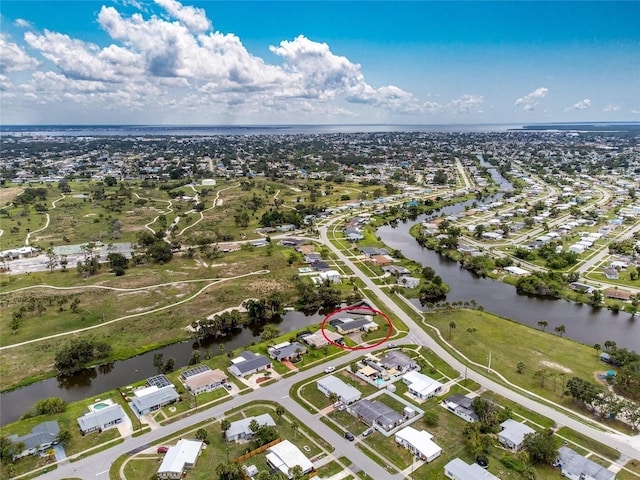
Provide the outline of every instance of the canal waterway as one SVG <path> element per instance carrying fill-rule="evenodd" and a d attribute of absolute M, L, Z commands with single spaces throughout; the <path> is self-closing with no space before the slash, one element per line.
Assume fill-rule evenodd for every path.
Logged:
<path fill-rule="evenodd" d="M 487 278 L 479 278 L 472 273 L 464 269 L 456 262 L 434 251 L 421 247 L 408 231 L 414 223 L 423 221 L 435 215 L 421 215 L 415 221 L 403 223 L 399 222 L 396 227 L 382 226 L 375 233 L 389 248 L 401 250 L 404 256 L 425 266 L 431 266 L 451 288 L 446 300 L 450 302 L 476 300 L 477 304 L 483 306 L 485 311 L 537 328 L 539 321 L 545 320 L 549 322 L 548 331 L 553 332 L 554 327 L 563 324 L 567 328 L 564 336 L 589 345 L 597 343 L 603 344 L 607 340 L 615 341 L 619 347 L 624 347 L 640 352 L 640 319 L 623 312 L 615 313 L 607 309 L 594 309 L 588 305 L 581 305 L 563 300 L 523 296 L 516 293 L 515 287 Z M 459 213 L 472 203 L 468 201 L 444 208 L 438 212 L 448 215 Z M 415 305 L 420 306 L 419 301 L 415 300 Z"/>
<path fill-rule="evenodd" d="M 162 353 L 165 363 L 168 358 L 174 358 L 176 369 L 187 366 L 194 349 L 199 348 L 203 359 L 206 350 L 210 349 L 212 355 L 220 355 L 219 344 L 224 345 L 226 352 L 260 341 L 258 330 L 243 328 L 233 335 L 222 338 L 206 338 L 198 344 L 194 340 L 172 344 L 128 359 L 93 368 L 86 369 L 73 375 L 48 379 L 11 391 L 0 394 L 0 426 L 16 421 L 39 399 L 50 397 L 58 397 L 70 402 L 99 395 L 107 391 L 133 383 L 158 374 L 153 362 L 155 354 Z M 320 313 L 308 315 L 298 311 L 292 311 L 284 314 L 279 322 L 272 323 L 283 333 L 291 332 L 309 325 L 321 323 L 325 316 Z"/>

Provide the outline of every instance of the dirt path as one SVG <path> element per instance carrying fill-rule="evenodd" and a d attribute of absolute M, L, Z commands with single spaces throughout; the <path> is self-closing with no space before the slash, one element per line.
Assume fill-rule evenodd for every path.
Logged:
<path fill-rule="evenodd" d="M 227 281 L 257 275 L 269 274 L 269 270 L 259 270 L 261 271 L 251 272 L 247 274 L 221 279 L 217 279 L 209 283 L 189 297 L 174 303 L 148 311 L 127 315 L 95 325 L 83 328 L 47 336 L 6 346 L 0 347 L 0 351 L 6 350 L 43 341 L 92 330 L 98 328 L 124 320 L 138 317 L 167 310 L 181 304 L 189 302 L 203 293 L 212 286 Z M 102 288 L 118 290 L 116 287 L 106 287 L 102 286 Z M 79 288 L 77 287 L 57 287 L 58 289 L 71 288 Z M 185 282 L 173 282 L 174 286 Z"/>

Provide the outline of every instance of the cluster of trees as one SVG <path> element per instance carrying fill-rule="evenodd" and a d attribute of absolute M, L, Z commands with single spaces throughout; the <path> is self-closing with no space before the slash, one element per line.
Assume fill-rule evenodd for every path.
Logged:
<path fill-rule="evenodd" d="M 243 321 L 241 313 L 237 310 L 229 310 L 217 315 L 210 319 L 208 318 L 192 322 L 191 327 L 197 332 L 199 337 L 223 337 L 242 327 L 243 325 Z"/>
<path fill-rule="evenodd" d="M 137 253 L 132 257 L 135 263 L 141 263 L 146 260 L 161 264 L 166 263 L 171 260 L 173 253 L 170 245 L 163 240 L 164 232 L 158 232 L 155 236 L 148 231 L 138 232 L 137 240 L 142 250 L 142 255 Z"/>
<path fill-rule="evenodd" d="M 299 227 L 303 222 L 303 217 L 297 209 L 293 210 L 289 209 L 283 210 L 274 209 L 272 208 L 263 214 L 259 222 L 262 227 L 275 227 L 281 225 L 291 224 Z"/>
<path fill-rule="evenodd" d="M 37 401 L 27 412 L 22 415 L 21 419 L 31 418 L 40 415 L 46 415 L 62 413 L 66 410 L 67 402 L 57 397 L 49 397 Z"/>
<path fill-rule="evenodd" d="M 59 349 L 56 353 L 54 359 L 56 369 L 62 374 L 70 374 L 81 370 L 87 366 L 92 361 L 106 358 L 111 354 L 112 348 L 108 343 L 92 340 L 73 340 L 68 344 Z"/>
<path fill-rule="evenodd" d="M 433 268 L 427 266 L 423 268 L 422 273 L 423 282 L 421 284 L 419 295 L 420 302 L 424 305 L 428 302 L 433 302 L 441 300 L 445 298 L 450 289 L 448 285 L 442 281 L 442 278 L 437 274 Z"/>
<path fill-rule="evenodd" d="M 172 357 L 168 358 L 166 362 L 164 362 L 163 353 L 155 353 L 153 361 L 154 365 L 159 373 L 169 373 L 173 371 L 175 367 L 175 359 Z"/>
<path fill-rule="evenodd" d="M 306 311 L 316 310 L 322 307 L 328 308 L 332 308 L 340 304 L 341 298 L 341 292 L 332 286 L 328 281 L 316 288 L 309 283 L 300 280 L 296 285 L 297 292 L 299 297 L 299 302 Z"/>
<path fill-rule="evenodd" d="M 615 417 L 620 414 L 624 416 L 629 424 L 635 429 L 640 426 L 640 405 L 630 400 L 619 397 L 614 393 L 592 383 L 584 380 L 578 377 L 573 377 L 567 381 L 565 394 L 569 396 L 589 409 L 597 411 L 604 417 Z"/>
<path fill-rule="evenodd" d="M 564 277 L 560 274 L 552 272 L 533 272 L 531 275 L 519 278 L 516 284 L 516 290 L 519 295 L 542 296 L 556 298 L 560 298 L 565 281 Z"/>

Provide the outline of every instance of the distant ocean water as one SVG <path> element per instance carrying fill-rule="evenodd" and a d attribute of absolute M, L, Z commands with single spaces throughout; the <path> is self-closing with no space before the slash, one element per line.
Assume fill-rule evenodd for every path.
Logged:
<path fill-rule="evenodd" d="M 361 133 L 404 132 L 499 132 L 515 129 L 521 129 L 522 125 L 503 124 L 467 125 L 391 125 L 373 124 L 371 125 L 298 125 L 204 126 L 176 125 L 82 125 L 2 126 L 0 132 L 7 134 L 34 136 L 136 136 L 208 136 L 231 135 L 241 136 L 248 135 L 287 135 L 310 134 Z"/>
<path fill-rule="evenodd" d="M 66 136 L 74 137 L 123 136 L 145 137 L 150 136 L 208 136 L 289 135 L 312 134 L 362 133 L 407 132 L 438 132 L 461 133 L 476 132 L 481 133 L 515 131 L 622 131 L 640 131 L 640 123 L 632 122 L 592 122 L 576 124 L 565 123 L 528 125 L 522 124 L 438 124 L 425 125 L 387 124 L 354 125 L 350 124 L 316 125 L 231 125 L 227 126 L 161 125 L 8 125 L 0 126 L 0 133 L 15 135 L 53 137 Z"/>

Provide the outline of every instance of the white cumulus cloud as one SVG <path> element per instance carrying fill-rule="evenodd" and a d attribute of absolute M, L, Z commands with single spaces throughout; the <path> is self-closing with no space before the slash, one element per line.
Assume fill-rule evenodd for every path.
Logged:
<path fill-rule="evenodd" d="M 526 111 L 533 111 L 538 104 L 540 99 L 544 98 L 548 94 L 548 89 L 545 87 L 540 87 L 522 97 L 516 99 L 514 106 L 521 106 L 522 109 Z"/>
<path fill-rule="evenodd" d="M 603 109 L 604 112 L 616 112 L 621 110 L 621 109 L 620 105 L 611 104 L 607 104 Z"/>
<path fill-rule="evenodd" d="M 206 16 L 206 12 L 202 9 L 191 6 L 185 6 L 175 0 L 155 0 L 155 2 L 166 10 L 170 15 L 178 20 L 192 32 L 203 32 L 212 28 L 211 22 Z"/>
<path fill-rule="evenodd" d="M 591 100 L 587 98 L 584 99 L 577 102 L 571 106 L 566 108 L 565 111 L 579 110 L 583 110 L 588 109 L 591 105 Z"/>
<path fill-rule="evenodd" d="M 15 43 L 8 40 L 8 36 L 4 34 L 0 34 L 0 73 L 28 70 L 37 67 L 39 63 L 36 59 L 28 55 L 23 48 L 22 48 Z"/>

